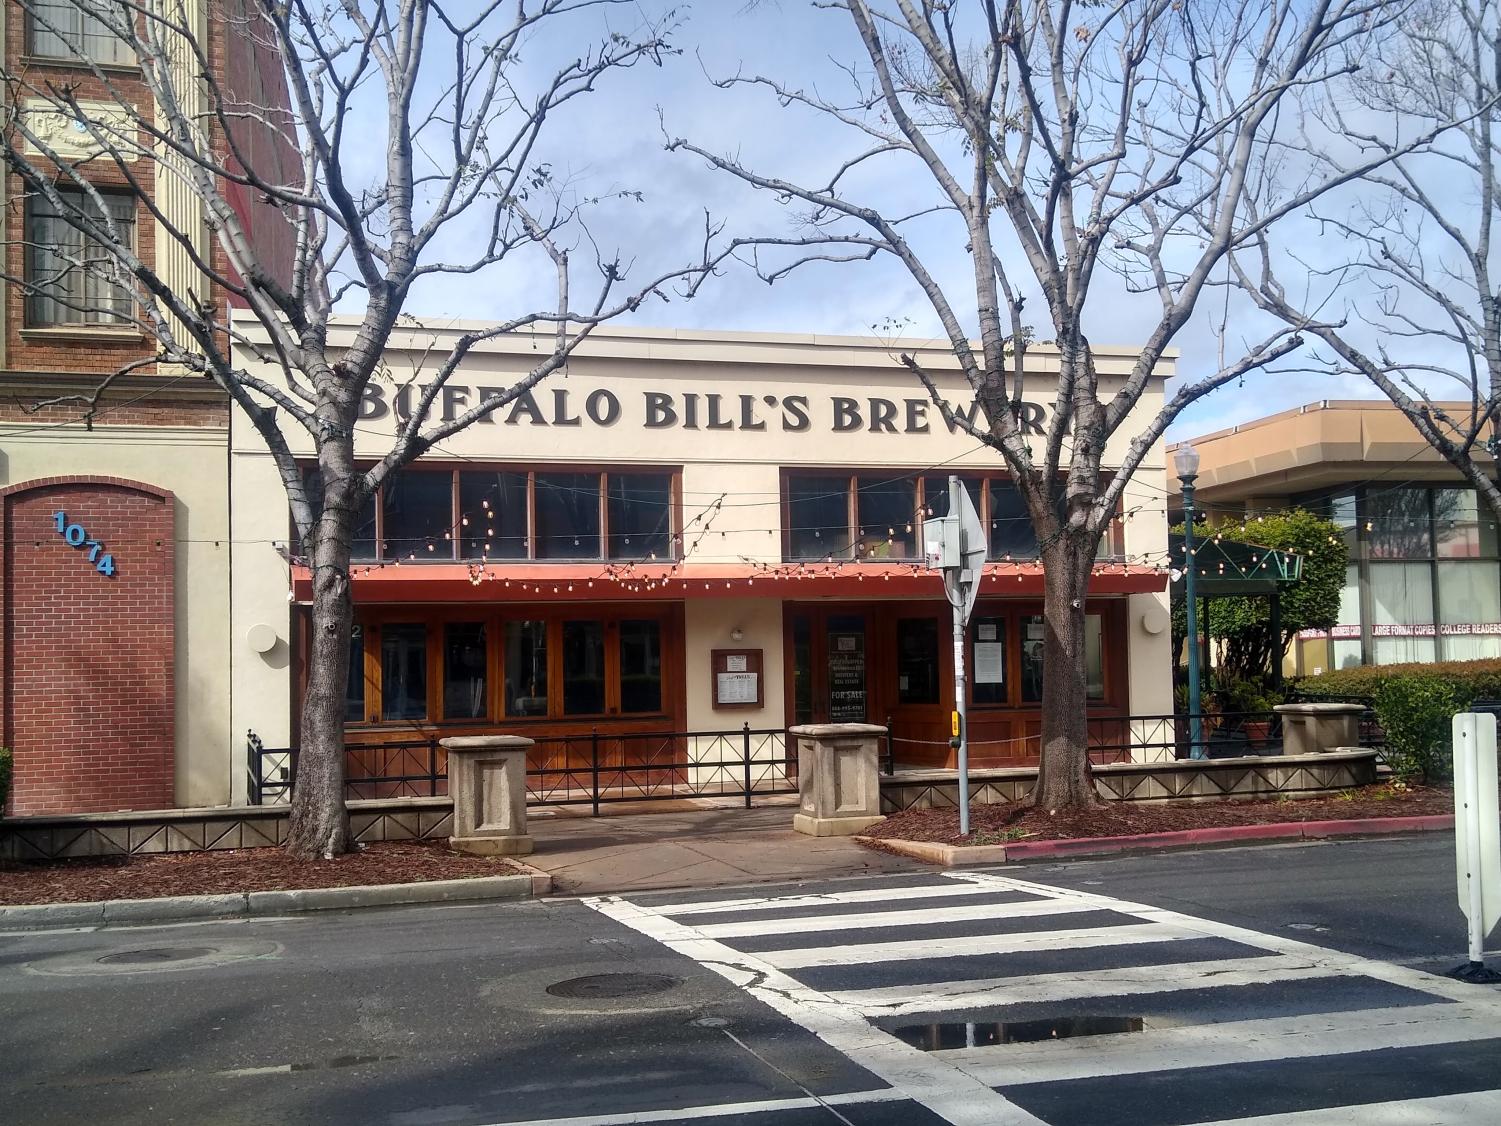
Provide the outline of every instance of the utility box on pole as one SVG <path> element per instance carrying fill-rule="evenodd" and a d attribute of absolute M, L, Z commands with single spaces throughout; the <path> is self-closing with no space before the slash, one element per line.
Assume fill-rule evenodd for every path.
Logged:
<path fill-rule="evenodd" d="M 949 513 L 944 517 L 927 519 L 923 525 L 925 555 L 929 566 L 941 569 L 946 595 L 953 611 L 954 704 L 951 745 L 956 749 L 959 780 L 961 834 L 969 834 L 968 753 L 965 660 L 965 630 L 977 597 L 988 547 L 985 529 L 967 491 L 958 477 L 949 476 Z"/>

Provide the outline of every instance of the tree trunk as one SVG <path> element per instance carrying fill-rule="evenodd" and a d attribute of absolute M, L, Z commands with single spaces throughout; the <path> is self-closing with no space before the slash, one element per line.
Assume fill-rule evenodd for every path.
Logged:
<path fill-rule="evenodd" d="M 326 859 L 350 851 L 351 843 L 345 793 L 344 721 L 352 620 L 349 578 L 349 536 L 337 534 L 337 513 L 328 509 L 341 506 L 326 506 L 316 525 L 313 559 L 313 594 L 311 638 L 307 658 L 308 680 L 302 708 L 301 739 L 292 797 L 287 852 L 297 859 Z"/>
<path fill-rule="evenodd" d="M 1089 774 L 1087 713 L 1088 691 L 1085 663 L 1085 604 L 1095 553 L 1086 536 L 1064 534 L 1042 549 L 1045 588 L 1041 749 L 1038 780 L 1032 796 L 1033 807 L 1048 811 L 1084 808 L 1096 803 L 1095 791 Z"/>

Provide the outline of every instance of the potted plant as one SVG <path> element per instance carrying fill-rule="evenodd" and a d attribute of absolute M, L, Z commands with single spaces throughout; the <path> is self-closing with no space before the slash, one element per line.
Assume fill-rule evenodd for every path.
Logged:
<path fill-rule="evenodd" d="M 1215 693 L 1220 709 L 1226 716 L 1226 726 L 1236 729 L 1244 739 L 1247 749 L 1256 753 L 1262 753 L 1270 747 L 1275 697 L 1267 692 L 1264 686 L 1255 680 L 1236 678 L 1224 682 L 1218 686 Z"/>

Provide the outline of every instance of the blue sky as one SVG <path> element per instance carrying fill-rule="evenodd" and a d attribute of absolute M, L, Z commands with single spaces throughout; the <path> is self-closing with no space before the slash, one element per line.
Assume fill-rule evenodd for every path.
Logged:
<path fill-rule="evenodd" d="M 705 0 L 686 13 L 675 39 L 685 52 L 659 68 L 646 66 L 608 76 L 598 94 L 570 103 L 552 123 L 543 156 L 583 194 L 639 189 L 644 200 L 607 203 L 594 210 L 591 227 L 598 243 L 619 250 L 640 278 L 691 258 L 701 237 L 705 209 L 734 234 L 786 234 L 791 229 L 788 209 L 688 154 L 664 152 L 662 129 L 719 152 L 735 154 L 748 166 L 801 183 L 820 183 L 859 142 L 848 130 L 803 109 L 781 108 L 767 91 L 717 91 L 706 77 L 758 73 L 833 93 L 843 93 L 837 62 L 854 62 L 863 54 L 845 13 L 817 10 L 804 0 L 751 4 Z M 941 336 L 936 317 L 916 286 L 894 259 L 880 257 L 872 262 L 810 265 L 769 287 L 745 268 L 731 267 L 690 302 L 650 303 L 627 319 L 636 324 L 730 330 L 870 334 L 874 326 L 902 322 L 905 337 Z M 1259 374 L 1214 394 L 1181 418 L 1169 436 L 1186 437 L 1314 400 L 1373 396 L 1376 390 L 1360 380 L 1319 375 L 1306 370 Z M 471 279 L 446 279 L 417 292 L 412 311 L 491 319 L 509 316 L 551 282 L 534 262 L 487 274 L 482 285 Z M 1207 298 L 1179 340 L 1179 371 L 1194 377 L 1216 369 L 1219 349 L 1212 325 L 1228 313 L 1229 341 L 1258 334 L 1263 326 L 1236 300 L 1226 308 L 1222 291 Z M 1155 304 L 1129 294 L 1117 278 L 1101 271 L 1095 278 L 1088 332 L 1096 343 L 1132 344 L 1156 321 Z M 934 217 L 917 236 L 933 272 L 962 309 L 973 309 L 971 269 L 956 218 Z M 853 183 L 861 198 L 889 212 L 923 206 L 936 191 L 920 169 L 888 166 Z M 556 40 L 533 45 L 526 62 L 539 75 L 550 72 L 550 61 L 578 45 Z M 598 32 L 606 18 L 630 25 L 637 15 L 631 6 L 578 19 L 571 29 Z M 1345 247 L 1309 231 L 1302 248 L 1326 261 L 1340 259 Z"/>

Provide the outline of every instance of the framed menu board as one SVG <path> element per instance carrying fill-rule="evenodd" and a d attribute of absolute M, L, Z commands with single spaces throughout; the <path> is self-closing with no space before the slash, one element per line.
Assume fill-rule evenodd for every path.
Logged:
<path fill-rule="evenodd" d="M 762 649 L 717 649 L 711 651 L 712 669 L 712 706 L 716 709 L 761 707 L 763 703 L 764 689 L 762 671 Z"/>

